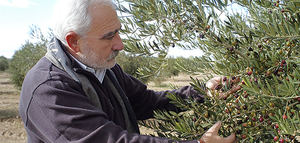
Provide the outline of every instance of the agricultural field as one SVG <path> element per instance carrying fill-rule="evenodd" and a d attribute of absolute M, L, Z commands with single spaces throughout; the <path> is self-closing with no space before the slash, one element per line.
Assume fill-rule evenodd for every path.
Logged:
<path fill-rule="evenodd" d="M 18 113 L 19 99 L 19 93 L 20 91 L 16 89 L 12 83 L 9 78 L 9 73 L 5 72 L 0 72 L 0 143 L 25 143 L 26 141 L 26 133 Z M 178 86 L 178 87 L 182 86 L 187 85 L 189 84 L 190 80 L 189 76 L 184 74 L 179 74 L 179 76 L 168 78 L 170 79 L 164 80 L 160 84 L 152 82 L 149 83 L 149 87 L 150 89 L 159 90 L 166 90 L 171 89 L 170 85 Z M 142 134 L 149 134 L 154 132 L 141 126 L 141 130 Z"/>
<path fill-rule="evenodd" d="M 26 133 L 22 123 L 19 115 L 18 114 L 19 96 L 19 92 L 10 81 L 9 76 L 10 76 L 8 73 L 4 72 L 0 72 L 0 142 L 3 143 L 25 143 L 26 141 Z"/>

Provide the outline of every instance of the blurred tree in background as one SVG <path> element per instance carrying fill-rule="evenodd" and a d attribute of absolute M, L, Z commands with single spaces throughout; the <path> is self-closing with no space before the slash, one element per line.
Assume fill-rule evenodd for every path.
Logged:
<path fill-rule="evenodd" d="M 31 40 L 26 42 L 24 45 L 22 45 L 20 49 L 15 52 L 12 58 L 9 66 L 9 70 L 12 76 L 11 77 L 12 82 L 14 83 L 16 87 L 20 89 L 22 85 L 24 79 L 27 72 L 37 63 L 39 59 L 45 55 L 46 51 L 46 45 L 50 38 L 51 32 L 50 30 L 48 37 L 46 37 L 46 34 L 42 33 L 42 32 L 40 28 L 36 26 L 32 26 L 31 29 Z"/>
<path fill-rule="evenodd" d="M 6 57 L 2 56 L 0 56 L 0 71 L 6 71 L 4 70 L 8 69 L 9 65 L 9 61 Z"/>
<path fill-rule="evenodd" d="M 149 63 L 155 62 L 159 62 L 159 59 L 156 57 L 144 55 L 137 55 L 129 53 L 123 52 L 122 52 L 118 55 L 117 60 L 117 62 L 122 68 L 125 72 L 137 78 L 142 81 L 142 82 L 147 83 L 150 81 L 158 81 L 157 84 L 160 84 L 163 80 L 172 76 L 174 76 L 178 75 L 179 71 L 174 65 L 175 63 L 176 65 L 176 58 L 167 58 L 166 60 L 168 64 L 166 64 L 165 70 L 159 72 L 161 72 L 160 74 L 156 74 L 156 76 L 149 76 L 149 74 L 145 74 L 144 71 L 145 68 L 151 69 L 151 64 Z"/>
<path fill-rule="evenodd" d="M 150 57 L 142 56 L 136 56 L 132 54 L 123 52 L 119 52 L 121 53 L 117 56 L 117 63 L 121 66 L 124 71 L 125 72 L 133 76 L 146 83 L 149 81 L 149 78 L 145 77 L 143 77 L 137 73 L 139 68 L 145 66 L 143 67 L 149 66 L 149 63 L 151 59 Z"/>
<path fill-rule="evenodd" d="M 194 58 L 194 61 L 188 63 L 184 61 L 178 60 L 175 65 L 180 69 L 191 74 L 208 73 L 208 77 L 203 80 L 193 79 L 192 85 L 202 94 L 207 96 L 205 102 L 200 104 L 188 99 L 184 100 L 172 95 L 168 97 L 179 107 L 188 111 L 180 113 L 157 111 L 156 120 L 143 124 L 155 130 L 159 136 L 177 139 L 197 139 L 212 125 L 219 120 L 223 121 L 223 126 L 220 131 L 221 135 L 227 136 L 234 131 L 241 142 L 300 142 L 300 57 L 299 53 L 300 49 L 300 4 L 299 0 L 118 0 L 118 8 L 121 14 L 122 32 L 124 36 L 125 50 L 138 55 L 155 55 L 159 59 L 152 62 L 150 67 L 145 67 L 138 71 L 144 76 L 158 76 L 167 66 L 167 57 L 169 49 L 175 47 L 185 49 L 199 48 L 204 52 L 203 56 Z M 223 81 L 227 86 L 220 86 L 213 90 L 206 89 L 203 83 L 214 75 L 222 75 L 226 77 Z M 242 89 L 233 94 L 227 91 L 233 86 L 232 80 L 238 81 Z M 206 95 L 208 90 L 214 96 L 210 97 Z M 240 10 L 236 13 L 230 9 Z"/>

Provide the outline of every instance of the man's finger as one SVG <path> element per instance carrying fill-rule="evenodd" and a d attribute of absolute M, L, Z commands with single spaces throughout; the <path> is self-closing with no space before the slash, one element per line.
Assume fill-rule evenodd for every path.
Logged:
<path fill-rule="evenodd" d="M 219 121 L 213 125 L 207 132 L 210 133 L 214 134 L 218 134 L 218 130 L 219 130 L 221 126 L 221 122 Z"/>
<path fill-rule="evenodd" d="M 238 85 L 234 86 L 232 87 L 234 88 L 232 88 L 228 91 L 224 93 L 220 94 L 220 98 L 227 98 L 229 95 L 234 93 L 241 89 L 242 87 Z"/>
<path fill-rule="evenodd" d="M 222 143 L 234 143 L 236 139 L 235 134 L 231 134 L 231 135 L 227 137 L 222 140 Z"/>
<path fill-rule="evenodd" d="M 241 89 L 242 87 L 239 85 L 234 86 L 230 91 L 230 94 L 234 93 Z"/>
<path fill-rule="evenodd" d="M 222 79 L 222 77 L 218 76 L 220 77 L 215 77 L 211 79 L 206 83 L 206 87 L 210 89 L 215 89 L 215 87 L 219 85 Z"/>

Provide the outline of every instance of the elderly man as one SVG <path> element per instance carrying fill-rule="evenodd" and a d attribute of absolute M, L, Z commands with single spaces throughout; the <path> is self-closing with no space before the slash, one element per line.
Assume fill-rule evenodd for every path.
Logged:
<path fill-rule="evenodd" d="M 146 85 L 129 75 L 123 72 L 119 65 L 116 64 L 115 59 L 119 51 L 123 49 L 123 45 L 119 33 L 121 25 L 111 0 L 63 0 L 69 2 L 67 6 L 60 10 L 60 17 L 55 28 L 55 36 L 47 48 L 47 53 L 27 74 L 22 87 L 20 102 L 20 113 L 26 129 L 29 143 L 65 143 L 69 142 L 100 143 L 161 143 L 178 142 L 195 143 L 199 142 L 214 143 L 232 143 L 235 139 L 234 135 L 224 138 L 218 136 L 218 130 L 221 126 L 219 122 L 209 129 L 205 135 L 198 141 L 178 141 L 162 138 L 140 135 L 136 120 L 150 119 L 153 115 L 153 110 L 159 109 L 172 110 L 177 110 L 165 96 L 167 92 L 157 92 L 147 89 Z M 195 91 L 191 87 L 187 86 L 178 90 L 170 91 L 184 97 L 195 95 Z"/>

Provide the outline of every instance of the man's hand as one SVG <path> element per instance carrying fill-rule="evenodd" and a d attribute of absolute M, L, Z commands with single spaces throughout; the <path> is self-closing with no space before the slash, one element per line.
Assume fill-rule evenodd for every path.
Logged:
<path fill-rule="evenodd" d="M 231 134 L 231 135 L 225 138 L 219 136 L 218 133 L 219 130 L 221 126 L 221 122 L 220 121 L 215 124 L 204 134 L 200 140 L 200 143 L 234 143 L 236 141 L 235 134 Z"/>
<path fill-rule="evenodd" d="M 206 87 L 211 90 L 218 90 L 222 88 L 224 86 L 230 84 L 232 84 L 232 86 L 230 90 L 226 92 L 222 92 L 220 95 L 220 98 L 222 98 L 226 97 L 231 94 L 236 92 L 237 91 L 241 89 L 241 86 L 236 84 L 239 83 L 240 79 L 237 77 L 232 78 L 232 79 L 228 79 L 225 77 L 217 76 L 219 77 L 215 77 L 211 79 L 206 83 Z M 211 94 L 209 90 L 208 91 L 208 95 L 212 97 L 213 95 Z M 230 82 L 228 81 L 230 80 Z"/>
<path fill-rule="evenodd" d="M 211 79 L 206 83 L 206 87 L 212 90 L 217 88 L 218 86 L 223 85 L 222 80 L 223 82 L 224 77 L 218 76 L 216 77 L 214 77 Z"/>

